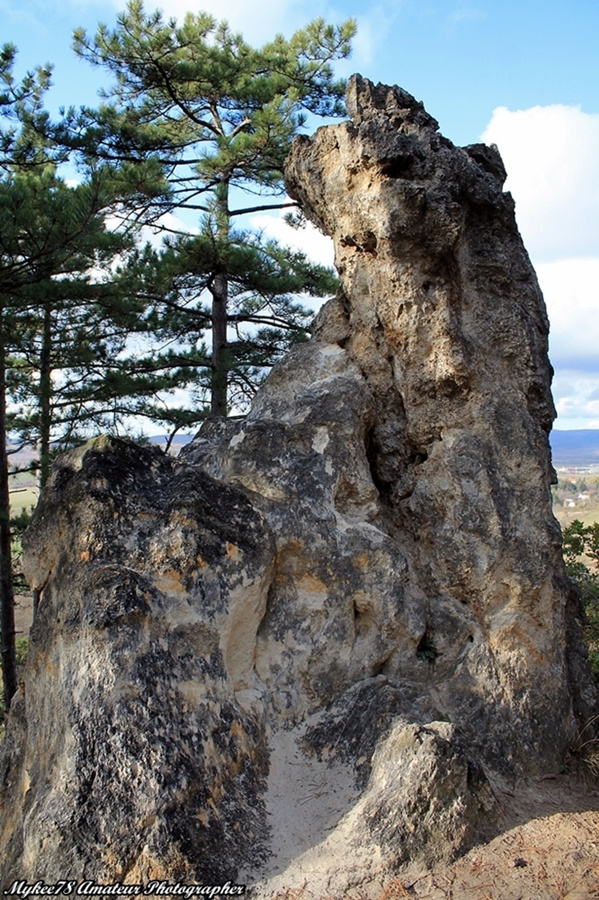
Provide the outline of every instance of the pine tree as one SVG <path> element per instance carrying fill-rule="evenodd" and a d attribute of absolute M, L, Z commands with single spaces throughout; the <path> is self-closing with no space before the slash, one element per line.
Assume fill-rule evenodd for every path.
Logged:
<path fill-rule="evenodd" d="M 7 423 L 7 369 L 6 360 L 11 340 L 12 323 L 8 314 L 9 300 L 4 285 L 0 284 L 0 640 L 4 704 L 7 709 L 17 688 L 16 665 L 14 600 L 11 547 L 9 463 L 7 451 L 8 432 Z M 0 49 L 0 171 L 6 173 L 13 171 L 16 159 L 25 164 L 44 164 L 39 158 L 36 138 L 24 134 L 17 125 L 19 118 L 25 112 L 34 114 L 38 109 L 49 80 L 49 69 L 40 69 L 26 75 L 21 82 L 16 81 L 13 73 L 16 51 L 14 45 L 6 44 Z M 10 274 L 11 281 L 18 277 L 20 261 L 13 259 Z"/>
<path fill-rule="evenodd" d="M 53 445 L 72 441 L 76 433 L 105 421 L 114 397 L 107 401 L 106 383 L 111 372 L 127 365 L 122 356 L 132 331 L 144 329 L 143 307 L 131 289 L 131 277 L 124 264 L 134 245 L 134 233 L 109 227 L 107 219 L 120 201 L 111 171 L 99 165 L 78 187 L 68 187 L 56 172 L 64 153 L 45 143 L 32 125 L 43 117 L 42 99 L 49 77 L 48 68 L 26 76 L 20 84 L 13 77 L 15 49 L 6 46 L 0 55 L 0 76 L 4 90 L 0 94 L 0 593 L 4 698 L 7 708 L 16 689 L 14 606 L 11 556 L 9 440 L 37 446 L 41 484 L 47 478 Z"/>
<path fill-rule="evenodd" d="M 105 176 L 97 177 L 71 188 L 51 172 L 15 176 L 0 183 L 0 284 L 6 301 L 5 319 L 11 321 L 6 392 L 11 401 L 10 432 L 39 450 L 40 482 L 44 484 L 49 470 L 51 444 L 62 446 L 72 441 L 87 421 L 100 415 L 93 393 L 93 381 L 102 378 L 124 348 L 135 311 L 119 292 L 111 267 L 117 254 L 125 253 L 132 238 L 107 228 L 106 217 L 115 199 Z"/>
<path fill-rule="evenodd" d="M 344 82 L 334 80 L 331 62 L 348 55 L 355 27 L 351 20 L 336 28 L 318 19 L 286 40 L 280 35 L 260 49 L 254 49 L 224 24 L 203 13 L 187 15 L 180 26 L 174 20 L 164 21 L 160 12 L 147 14 L 139 0 L 132 0 L 112 31 L 102 24 L 92 39 L 83 30 L 75 33 L 75 52 L 93 64 L 108 69 L 116 79 L 99 110 L 72 111 L 59 137 L 87 154 L 119 165 L 122 179 L 132 179 L 142 200 L 135 209 L 138 218 L 159 224 L 164 213 L 191 209 L 201 214 L 199 238 L 181 237 L 167 249 L 167 262 L 175 248 L 191 265 L 188 274 L 210 294 L 210 316 L 201 315 L 202 326 L 211 330 L 211 348 L 209 352 L 211 408 L 214 415 L 226 415 L 232 373 L 248 378 L 274 355 L 268 352 L 283 335 L 294 335 L 303 316 L 304 325 L 308 315 L 289 296 L 283 275 L 286 269 L 303 272 L 313 294 L 322 295 L 331 285 L 331 275 L 315 267 L 310 274 L 307 261 L 232 228 L 233 219 L 244 214 L 291 205 L 283 201 L 282 168 L 292 138 L 305 122 L 307 113 L 322 116 L 343 115 Z M 279 300 L 272 291 L 264 305 L 258 302 L 253 282 L 273 280 L 272 265 L 278 254 L 281 277 Z M 243 320 L 251 323 L 253 310 L 256 314 L 253 324 L 267 328 L 231 341 L 231 335 Z M 237 263 L 244 248 L 248 284 L 243 285 Z M 253 340 L 254 364 L 243 366 Z M 273 315 L 268 327 L 263 321 L 269 304 Z M 249 205 L 240 202 L 244 192 L 254 195 Z M 188 301 L 178 304 L 174 322 Z M 192 316 L 197 322 L 199 306 L 195 303 Z"/>
<path fill-rule="evenodd" d="M 140 275 L 145 281 L 144 297 L 153 322 L 154 348 L 151 356 L 136 365 L 149 371 L 163 369 L 172 364 L 178 367 L 182 385 L 190 395 L 188 408 L 176 411 L 188 415 L 188 424 L 199 422 L 209 411 L 205 406 L 205 398 L 210 396 L 213 377 L 212 354 L 202 339 L 212 324 L 210 305 L 205 300 L 215 270 L 219 268 L 227 272 L 227 324 L 226 367 L 228 404 L 237 412 L 243 412 L 268 371 L 288 350 L 291 344 L 305 339 L 313 313 L 298 302 L 298 295 L 320 297 L 335 291 L 336 279 L 330 269 L 310 263 L 304 255 L 265 239 L 257 233 L 230 230 L 227 244 L 217 244 L 207 232 L 170 241 L 159 254 L 147 247 L 139 260 Z M 157 349 L 174 345 L 178 349 L 165 355 Z"/>

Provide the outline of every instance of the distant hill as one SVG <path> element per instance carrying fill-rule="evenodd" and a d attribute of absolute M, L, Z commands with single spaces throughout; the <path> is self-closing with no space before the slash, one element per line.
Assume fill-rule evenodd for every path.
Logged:
<path fill-rule="evenodd" d="M 580 429 L 578 430 L 555 430 L 550 433 L 550 440 L 554 466 L 599 466 L 599 429 Z M 175 435 L 171 452 L 178 453 L 181 447 L 193 439 L 192 435 Z M 154 435 L 149 438 L 151 443 L 164 445 L 166 441 L 166 435 Z"/>
<path fill-rule="evenodd" d="M 599 429 L 581 429 L 579 430 L 553 430 L 550 435 L 554 466 L 576 466 L 599 465 Z"/>
<path fill-rule="evenodd" d="M 193 435 L 184 435 L 176 434 L 171 442 L 169 453 L 176 456 L 184 445 L 193 440 Z M 164 450 L 167 444 L 168 436 L 164 434 L 154 435 L 147 437 L 150 443 L 159 447 Z"/>
<path fill-rule="evenodd" d="M 553 430 L 550 435 L 553 458 L 553 465 L 558 466 L 583 466 L 594 465 L 599 466 L 599 429 L 581 429 L 577 430 Z M 20 467 L 31 461 L 35 454 L 31 449 L 27 448 L 22 450 L 11 459 L 13 465 Z M 192 435 L 178 435 L 173 439 L 171 452 L 177 453 L 181 447 L 193 439 Z M 165 446 L 167 435 L 153 435 L 148 438 L 150 443 Z"/>

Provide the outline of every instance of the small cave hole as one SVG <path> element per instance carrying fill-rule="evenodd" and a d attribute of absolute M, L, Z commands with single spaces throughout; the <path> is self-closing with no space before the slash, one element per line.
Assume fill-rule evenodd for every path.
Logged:
<path fill-rule="evenodd" d="M 440 652 L 435 645 L 432 635 L 429 632 L 425 632 L 417 646 L 416 653 L 417 658 L 422 661 L 426 661 L 430 664 L 434 664 L 440 654 Z"/>
<path fill-rule="evenodd" d="M 385 177 L 397 179 L 398 178 L 405 179 L 410 177 L 413 169 L 414 161 L 411 156 L 398 156 L 394 158 L 386 160 L 381 167 L 380 172 Z"/>
<path fill-rule="evenodd" d="M 363 250 L 364 252 L 376 255 L 377 241 L 376 235 L 371 231 L 365 231 L 360 236 L 360 242 L 359 249 Z"/>
<path fill-rule="evenodd" d="M 379 477 L 378 468 L 378 458 L 380 449 L 374 433 L 374 429 L 370 429 L 366 434 L 365 439 L 365 447 L 366 457 L 369 465 L 372 481 L 382 502 L 385 498 L 389 498 L 391 493 L 391 485 Z"/>
<path fill-rule="evenodd" d="M 413 451 L 409 458 L 409 463 L 415 466 L 421 465 L 428 460 L 428 456 L 427 452 L 423 450 L 424 451 Z"/>

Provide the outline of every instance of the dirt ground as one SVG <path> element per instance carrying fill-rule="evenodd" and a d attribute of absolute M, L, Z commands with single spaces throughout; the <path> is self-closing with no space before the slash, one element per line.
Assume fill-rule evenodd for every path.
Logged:
<path fill-rule="evenodd" d="M 381 887 L 380 900 L 403 897 L 437 900 L 594 900 L 599 897 L 599 781 L 590 783 L 570 775 L 543 776 L 513 790 L 495 790 L 503 807 L 505 830 L 488 844 L 477 847 L 451 865 L 439 866 L 431 872 L 409 872 Z"/>
<path fill-rule="evenodd" d="M 438 866 L 431 871 L 423 871 L 416 866 L 406 869 L 399 877 L 380 884 L 366 883 L 342 897 L 314 894 L 307 885 L 277 893 L 273 900 L 393 900 L 397 898 L 417 898 L 429 900 L 599 900 L 599 780 L 593 784 L 569 775 L 537 778 L 513 790 L 495 788 L 502 807 L 504 830 L 488 844 L 478 846 L 452 864 Z"/>

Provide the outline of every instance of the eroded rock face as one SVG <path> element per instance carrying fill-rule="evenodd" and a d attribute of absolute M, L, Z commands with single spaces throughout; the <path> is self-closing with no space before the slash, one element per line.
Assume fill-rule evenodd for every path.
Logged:
<path fill-rule="evenodd" d="M 561 563 L 559 530 L 551 514 L 548 433 L 553 418 L 545 307 L 518 232 L 499 154 L 483 145 L 459 149 L 439 135 L 435 121 L 403 90 L 370 84 L 356 75 L 350 82 L 348 106 L 353 121 L 320 129 L 312 139 L 297 139 L 287 167 L 288 190 L 334 240 L 342 290 L 319 314 L 312 342 L 299 346 L 274 370 L 245 419 L 209 421 L 179 461 L 114 439 L 97 441 L 61 459 L 44 494 L 28 539 L 26 568 L 32 587 L 43 590 L 24 684 L 14 703 L 1 761 L 3 882 L 71 877 L 140 883 L 156 878 L 208 881 L 245 880 L 259 898 L 308 883 L 314 895 L 381 892 L 379 879 L 410 862 L 450 858 L 493 829 L 498 810 L 487 777 L 554 769 L 597 698 L 580 638 L 576 601 Z"/>
<path fill-rule="evenodd" d="M 321 312 L 315 337 L 341 345 L 360 370 L 373 395 L 373 425 L 368 435 L 369 458 L 386 528 L 409 559 L 411 576 L 404 590 L 421 597 L 427 632 L 437 650 L 434 694 L 441 709 L 463 725 L 473 712 L 489 756 L 534 760 L 559 744 L 567 732 L 574 688 L 576 710 L 587 713 L 594 693 L 584 677 L 579 691 L 564 668 L 564 607 L 569 589 L 563 578 L 559 531 L 551 513 L 549 488 L 552 472 L 547 436 L 554 416 L 547 351 L 548 324 L 542 296 L 515 223 L 512 197 L 502 192 L 505 171 L 497 151 L 482 144 L 458 149 L 438 133 L 436 121 L 406 92 L 356 78 L 351 81 L 347 104 L 353 122 L 319 130 L 313 139 L 297 139 L 287 169 L 287 188 L 317 225 L 333 237 L 342 287 L 339 297 Z M 521 746 L 506 733 L 516 726 Z M 575 648 L 570 661 L 577 667 Z"/>
<path fill-rule="evenodd" d="M 215 482 L 199 470 L 181 466 L 158 451 L 111 439 L 100 439 L 64 457 L 53 472 L 29 540 L 27 570 L 31 586 L 44 590 L 31 635 L 24 697 L 17 697 L 8 747 L 3 757 L 4 878 L 54 883 L 64 878 L 138 882 L 166 878 L 226 880 L 228 872 L 259 855 L 264 827 L 263 793 L 268 769 L 261 716 L 242 702 L 255 681 L 249 649 L 263 615 L 274 547 L 266 523 L 241 492 Z"/>

